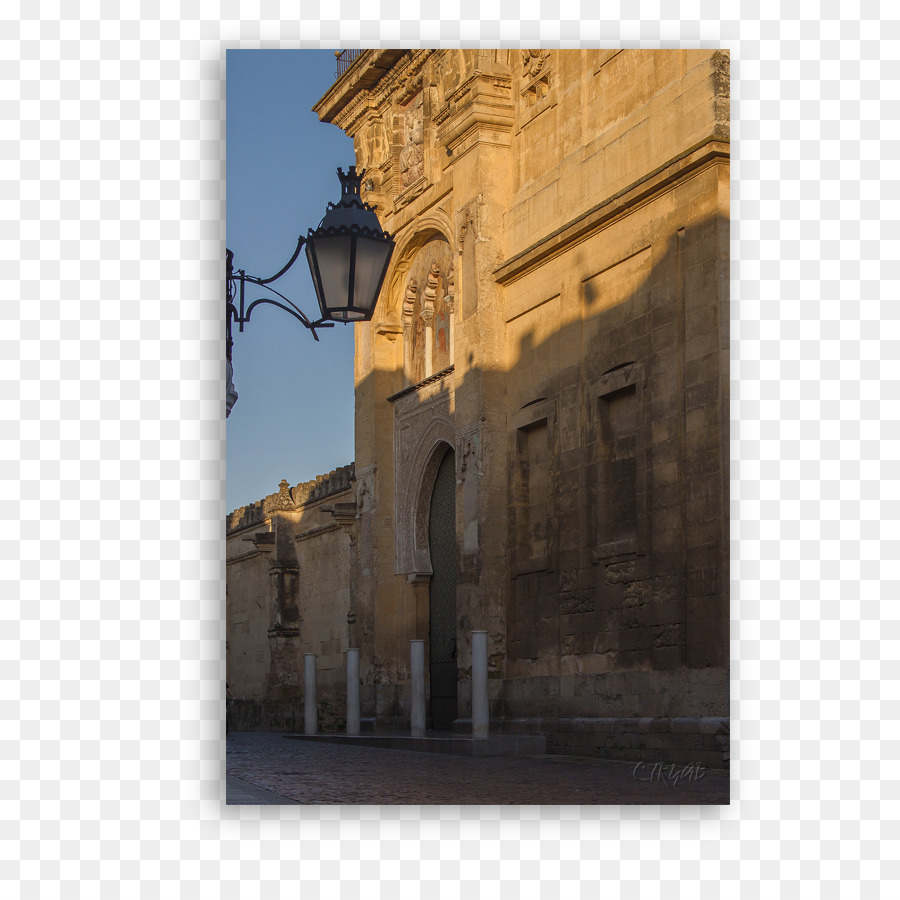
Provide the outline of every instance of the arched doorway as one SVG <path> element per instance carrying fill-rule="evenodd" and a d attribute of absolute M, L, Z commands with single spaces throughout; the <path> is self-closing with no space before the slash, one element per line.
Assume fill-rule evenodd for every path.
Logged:
<path fill-rule="evenodd" d="M 452 449 L 448 448 L 439 466 L 431 496 L 429 515 L 429 548 L 432 570 L 429 591 L 430 707 L 433 730 L 449 731 L 457 713 L 456 597 L 457 555 L 455 502 L 455 455 Z"/>

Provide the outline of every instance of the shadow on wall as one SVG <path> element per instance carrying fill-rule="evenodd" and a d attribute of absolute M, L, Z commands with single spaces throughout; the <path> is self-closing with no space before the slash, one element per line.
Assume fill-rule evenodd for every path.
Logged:
<path fill-rule="evenodd" d="M 237 727 L 299 728 L 303 693 L 301 648 L 328 632 L 331 674 L 319 680 L 320 715 L 339 727 L 346 692 L 340 661 L 347 646 L 359 646 L 363 719 L 408 724 L 409 641 L 430 635 L 430 500 L 441 457 L 451 447 L 456 465 L 456 627 L 460 709 L 467 708 L 471 665 L 470 630 L 487 629 L 492 719 L 557 719 L 567 716 L 725 716 L 728 709 L 728 220 L 716 216 L 672 233 L 664 247 L 646 244 L 586 279 L 570 275 L 591 268 L 583 251 L 574 250 L 556 293 L 507 312 L 500 329 L 506 356 L 481 365 L 485 347 L 456 345 L 457 367 L 405 393 L 402 352 L 391 351 L 357 387 L 358 445 L 360 427 L 369 457 L 306 486 L 289 489 L 291 504 L 309 504 L 301 524 L 291 521 L 293 547 L 299 532 L 330 528 L 348 556 L 347 568 L 298 563 L 298 623 L 274 626 L 260 557 L 252 585 L 229 578 L 228 593 L 255 598 L 244 623 L 229 617 L 230 654 L 246 640 L 259 655 L 256 687 L 242 692 L 238 678 L 228 678 L 234 695 L 266 708 L 247 707 Z M 285 499 L 283 491 L 233 513 L 226 523 L 231 534 L 263 524 Z M 352 512 L 348 538 L 321 502 L 345 484 Z M 401 336 L 400 303 L 383 332 Z M 688 671 L 715 670 L 699 692 Z M 397 545 L 409 547 L 407 558 L 397 560 Z"/>
<path fill-rule="evenodd" d="M 470 665 L 469 630 L 488 628 L 490 677 L 508 684 L 492 690 L 492 717 L 578 715 L 586 700 L 562 696 L 565 690 L 595 699 L 599 676 L 614 688 L 599 704 L 605 714 L 628 716 L 726 715 L 728 706 L 728 219 L 714 216 L 685 228 L 672 228 L 665 246 L 639 245 L 616 263 L 586 278 L 570 276 L 590 269 L 590 261 L 576 249 L 557 293 L 514 310 L 508 298 L 504 329 L 508 364 L 478 365 L 484 348 L 456 346 L 457 368 L 408 391 L 399 368 L 376 368 L 357 387 L 357 408 L 367 397 L 371 422 L 392 429 L 392 441 L 373 439 L 378 480 L 378 509 L 371 512 L 370 548 L 360 541 L 362 605 L 372 605 L 362 658 L 364 683 L 382 685 L 369 713 L 401 720 L 407 715 L 403 690 L 387 687 L 407 679 L 409 639 L 428 637 L 428 566 L 395 570 L 394 544 L 429 547 L 427 506 L 437 469 L 433 462 L 451 440 L 457 464 L 457 626 L 462 709 Z M 684 680 L 649 675 L 631 692 L 621 673 L 669 673 L 686 669 L 716 669 L 724 673 L 706 693 L 682 704 Z M 536 679 L 557 685 L 518 700 L 512 685 Z M 445 417 L 453 423 L 449 440 L 432 422 Z M 387 509 L 399 497 L 400 509 Z"/>

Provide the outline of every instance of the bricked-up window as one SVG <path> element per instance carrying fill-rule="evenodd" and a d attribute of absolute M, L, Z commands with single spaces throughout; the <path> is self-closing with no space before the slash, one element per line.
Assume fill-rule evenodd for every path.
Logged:
<path fill-rule="evenodd" d="M 520 561 L 543 559 L 547 556 L 550 484 L 548 433 L 548 423 L 545 418 L 517 430 L 519 474 L 516 499 L 517 555 Z"/>
<path fill-rule="evenodd" d="M 601 542 L 634 542 L 637 532 L 636 438 L 637 400 L 635 384 L 630 385 L 600 397 L 600 422 L 601 456 L 599 468 L 598 500 L 599 536 Z"/>

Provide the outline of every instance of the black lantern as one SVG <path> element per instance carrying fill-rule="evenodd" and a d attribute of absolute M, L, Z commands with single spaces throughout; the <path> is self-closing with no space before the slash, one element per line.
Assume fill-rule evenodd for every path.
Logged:
<path fill-rule="evenodd" d="M 334 327 L 335 322 L 371 321 L 395 243 L 381 227 L 373 208 L 363 203 L 360 197 L 360 184 L 365 171 L 358 173 L 352 165 L 346 175 L 339 167 L 337 172 L 342 184 L 342 197 L 336 205 L 329 202 L 325 216 L 316 231 L 309 230 L 307 238 L 299 237 L 294 253 L 280 271 L 268 278 L 259 278 L 233 268 L 233 253 L 226 249 L 226 353 L 227 357 L 226 418 L 230 413 L 238 397 L 232 379 L 232 323 L 236 320 L 242 332 L 254 308 L 261 304 L 273 305 L 292 315 L 318 339 L 317 329 Z M 297 259 L 304 244 L 322 317 L 312 322 L 295 303 L 270 286 L 288 271 Z M 262 297 L 245 304 L 245 289 L 248 284 L 262 287 L 281 298 Z"/>
<path fill-rule="evenodd" d="M 317 229 L 309 230 L 306 240 L 306 253 L 323 320 L 341 322 L 369 321 L 372 317 L 377 299 L 385 277 L 394 246 L 394 240 L 382 230 L 374 210 L 360 199 L 360 186 L 365 169 L 358 174 L 352 165 L 346 175 L 339 167 L 337 171 L 342 187 L 342 195 L 338 204 L 329 203 L 327 212 Z"/>

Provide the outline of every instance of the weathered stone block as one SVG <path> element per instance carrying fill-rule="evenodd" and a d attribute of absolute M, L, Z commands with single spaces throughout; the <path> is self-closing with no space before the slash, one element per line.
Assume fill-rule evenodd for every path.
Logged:
<path fill-rule="evenodd" d="M 580 590 L 561 593 L 559 600 L 559 611 L 561 615 L 568 615 L 593 612 L 595 605 L 595 595 L 593 590 Z"/>

